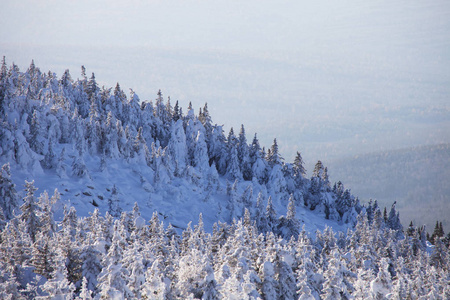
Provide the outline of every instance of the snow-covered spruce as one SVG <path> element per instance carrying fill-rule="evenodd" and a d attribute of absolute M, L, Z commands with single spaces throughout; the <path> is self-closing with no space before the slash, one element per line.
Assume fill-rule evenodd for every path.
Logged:
<path fill-rule="evenodd" d="M 249 216 L 248 209 L 245 218 L 237 220 L 230 224 L 216 223 L 212 234 L 205 231 L 201 214 L 196 225 L 190 225 L 179 234 L 170 225 L 165 227 L 155 211 L 147 226 L 141 216 L 137 204 L 132 212 L 122 212 L 121 217 L 115 220 L 107 213 L 102 217 L 96 209 L 89 217 L 78 217 L 73 207 L 67 210 L 63 221 L 45 220 L 44 215 L 52 218 L 52 214 L 43 214 L 48 204 L 52 209 L 57 203 L 53 201 L 45 201 L 48 195 L 42 194 L 36 210 L 39 225 L 34 229 L 35 243 L 27 231 L 20 229 L 26 226 L 19 215 L 8 221 L 1 234 L 0 253 L 0 265 L 2 272 L 0 279 L 0 296 L 4 299 L 13 294 L 16 300 L 22 298 L 83 299 L 91 297 L 95 299 L 329 299 L 388 299 L 421 298 L 449 299 L 449 249 L 441 246 L 429 251 L 425 248 L 419 248 L 414 254 L 412 250 L 419 233 L 416 229 L 410 237 L 398 240 L 396 233 L 386 227 L 376 228 L 376 224 L 369 225 L 366 213 L 359 215 L 356 227 L 345 235 L 337 234 L 329 227 L 311 236 L 303 229 L 298 233 L 298 237 L 287 240 L 275 235 L 270 231 L 265 234 L 259 233 L 255 222 Z M 55 224 L 50 231 L 46 223 Z"/>

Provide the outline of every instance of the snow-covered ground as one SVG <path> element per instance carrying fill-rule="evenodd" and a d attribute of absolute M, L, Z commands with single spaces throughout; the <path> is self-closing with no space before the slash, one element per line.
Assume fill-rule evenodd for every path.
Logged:
<path fill-rule="evenodd" d="M 142 216 L 149 221 L 154 211 L 158 212 L 161 220 L 167 226 L 170 222 L 176 229 L 185 229 L 189 222 L 196 224 L 200 213 L 202 213 L 206 231 L 211 232 L 214 224 L 219 221 L 231 223 L 230 214 L 227 208 L 227 179 L 219 177 L 219 186 L 207 198 L 208 192 L 205 186 L 199 186 L 183 178 L 173 177 L 170 183 L 154 185 L 153 173 L 148 167 L 134 163 L 130 163 L 123 159 L 113 160 L 108 158 L 105 170 L 100 171 L 100 157 L 87 155 L 84 159 L 89 172 L 89 177 L 78 178 L 71 175 L 71 165 L 75 154 L 72 145 L 60 145 L 54 151 L 59 154 L 64 146 L 67 155 L 64 163 L 67 177 L 62 179 L 54 170 L 43 169 L 36 172 L 28 172 L 16 167 L 11 167 L 12 178 L 21 199 L 25 196 L 24 186 L 25 180 L 29 181 L 34 180 L 37 196 L 45 191 L 51 196 L 56 188 L 61 195 L 61 202 L 55 205 L 55 220 L 62 220 L 65 205 L 75 207 L 78 215 L 85 218 L 97 208 L 103 216 L 108 210 L 108 199 L 113 198 L 112 191 L 114 185 L 118 192 L 119 205 L 123 211 L 132 211 L 134 204 L 138 203 Z M 305 227 L 306 231 L 312 234 L 317 230 L 323 231 L 326 226 L 332 227 L 335 232 L 348 230 L 348 224 L 339 224 L 335 221 L 324 219 L 324 214 L 299 205 L 296 209 L 298 218 Z M 252 204 L 256 203 L 259 192 L 263 194 L 266 200 L 263 205 L 267 205 L 267 189 L 253 182 L 253 189 Z M 287 207 L 287 201 L 278 201 L 274 199 L 273 204 L 278 216 L 286 215 Z M 236 194 L 240 197 L 251 182 L 240 182 Z M 236 215 L 243 216 L 239 211 Z"/>

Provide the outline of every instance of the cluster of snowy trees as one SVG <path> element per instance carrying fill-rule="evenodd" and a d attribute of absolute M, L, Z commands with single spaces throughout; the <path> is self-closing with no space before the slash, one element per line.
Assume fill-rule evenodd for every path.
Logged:
<path fill-rule="evenodd" d="M 377 298 L 449 298 L 449 249 L 440 232 L 434 236 L 434 246 L 427 245 L 425 228 L 410 227 L 404 232 L 394 204 L 389 212 L 379 208 L 377 202 L 362 205 L 341 182 L 330 184 L 327 169 L 319 160 L 315 166 L 311 178 L 307 178 L 302 157 L 298 151 L 293 163 L 286 163 L 279 152 L 276 139 L 267 151 L 259 143 L 256 133 L 251 143 L 247 142 L 244 126 L 235 134 L 232 128 L 226 137 L 222 127 L 212 123 L 206 103 L 196 116 L 191 104 L 185 114 L 177 102 L 174 106 L 158 92 L 155 103 L 142 101 L 132 90 L 128 98 L 117 83 L 115 89 L 98 87 L 94 74 L 89 79 L 83 66 L 80 79 L 73 80 L 67 69 L 59 80 L 52 72 L 43 73 L 32 63 L 24 73 L 14 64 L 8 68 L 3 57 L 0 76 L 0 161 L 3 165 L 0 171 L 0 298 L 101 299 L 190 299 L 296 299 Z M 171 187 L 172 182 L 183 182 L 201 190 L 204 203 L 212 204 L 211 198 L 219 204 L 221 218 L 214 226 L 212 233 L 205 232 L 201 214 L 197 225 L 184 228 L 165 227 L 155 211 L 148 225 L 137 204 L 131 212 L 122 212 L 118 188 L 113 185 L 108 203 L 91 201 L 93 212 L 81 218 L 73 207 L 65 208 L 62 219 L 55 220 L 56 207 L 65 201 L 56 189 L 51 197 L 45 190 L 38 198 L 33 180 L 26 181 L 24 193 L 17 192 L 11 173 L 12 168 L 36 177 L 51 174 L 63 180 L 91 179 L 92 157 L 99 157 L 100 165 L 94 168 L 107 175 L 109 162 L 124 161 L 139 168 L 143 188 L 158 191 L 158 187 Z M 305 232 L 296 216 L 296 206 L 353 228 L 345 234 L 328 228 L 315 234 Z M 286 208 L 286 214 L 279 217 L 280 205 Z M 105 215 L 99 212 L 107 206 Z"/>
<path fill-rule="evenodd" d="M 218 177 L 226 178 L 230 183 L 247 181 L 264 187 L 282 203 L 286 205 L 290 195 L 297 204 L 325 214 L 327 218 L 344 223 L 356 223 L 356 217 L 363 209 L 358 200 L 340 183 L 331 188 L 326 167 L 319 161 L 316 165 L 311 179 L 306 178 L 306 171 L 299 151 L 293 163 L 286 163 L 279 152 L 276 138 L 268 150 L 261 146 L 255 133 L 252 143 L 248 143 L 243 124 L 237 136 L 232 128 L 226 137 L 221 126 L 212 123 L 207 104 L 195 115 L 191 104 L 185 114 L 177 102 L 173 107 L 169 97 L 165 101 L 160 90 L 154 103 L 140 100 L 133 90 L 128 98 L 117 83 L 115 88 L 99 88 L 94 73 L 89 79 L 83 66 L 80 79 L 74 81 L 67 69 L 59 80 L 53 72 L 43 73 L 32 63 L 24 73 L 14 64 L 8 68 L 4 57 L 0 72 L 0 153 L 3 162 L 14 164 L 36 176 L 43 174 L 44 170 L 53 170 L 62 178 L 73 177 L 90 178 L 90 173 L 85 161 L 87 156 L 101 156 L 100 170 L 105 168 L 108 160 L 121 159 L 133 164 L 148 166 L 147 176 L 153 185 L 165 185 L 175 178 L 186 178 L 195 184 L 199 178 L 208 179 L 205 188 L 213 186 Z M 230 217 L 243 216 L 243 208 Z M 64 148 L 60 145 L 73 145 Z"/>
<path fill-rule="evenodd" d="M 271 231 L 261 234 L 247 209 L 243 218 L 229 224 L 219 222 L 214 225 L 212 234 L 205 232 L 201 214 L 196 226 L 189 225 L 180 235 L 171 225 L 165 227 L 155 211 L 149 225 L 141 215 L 137 203 L 131 212 L 124 212 L 116 219 L 109 214 L 102 217 L 97 209 L 87 217 L 80 218 L 73 207 L 65 209 L 63 221 L 55 222 L 53 215 L 53 206 L 61 197 L 56 189 L 51 197 L 46 191 L 36 198 L 33 182 L 26 182 L 26 195 L 20 208 L 22 212 L 3 224 L 0 239 L 0 298 L 5 299 L 240 299 L 427 299 L 448 299 L 450 295 L 449 251 L 440 238 L 436 238 L 433 250 L 427 252 L 426 235 L 424 228 L 409 227 L 404 237 L 399 240 L 399 231 L 390 229 L 380 210 L 360 214 L 355 229 L 335 234 L 329 226 L 322 232 L 318 230 L 313 238 L 303 230 L 289 240 L 276 235 Z M 263 215 L 268 220 L 271 213 L 268 209 Z"/>

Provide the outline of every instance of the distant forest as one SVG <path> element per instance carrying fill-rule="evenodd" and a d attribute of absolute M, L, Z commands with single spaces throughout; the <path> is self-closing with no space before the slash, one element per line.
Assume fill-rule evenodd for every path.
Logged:
<path fill-rule="evenodd" d="M 388 206 L 395 201 L 403 224 L 409 224 L 412 220 L 415 225 L 427 225 L 427 231 L 432 234 L 436 221 L 442 222 L 444 229 L 447 233 L 450 229 L 450 186 L 447 181 L 450 176 L 450 144 L 431 145 L 376 153 L 358 156 L 331 163 L 329 165 L 332 170 L 331 177 L 341 179 L 356 194 L 365 202 L 371 199 L 378 200 L 379 206 Z"/>

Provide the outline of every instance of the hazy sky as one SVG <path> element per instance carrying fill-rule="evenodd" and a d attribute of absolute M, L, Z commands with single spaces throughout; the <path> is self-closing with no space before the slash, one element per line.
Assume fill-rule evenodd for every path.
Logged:
<path fill-rule="evenodd" d="M 190 100 L 197 109 L 207 101 L 214 121 L 228 128 L 245 124 L 249 140 L 257 132 L 263 145 L 269 146 L 276 136 L 286 160 L 292 161 L 296 150 L 300 150 L 310 165 L 319 159 L 325 160 L 353 154 L 450 141 L 450 1 L 442 1 L 361 1 L 355 0 L 281 1 L 8 1 L 2 0 L 0 12 L 0 55 L 6 55 L 8 64 L 14 61 L 24 71 L 33 58 L 42 71 L 52 70 L 60 76 L 67 67 L 74 78 L 79 77 L 81 64 L 94 73 L 101 85 L 114 86 L 117 80 L 124 89 L 133 88 L 142 100 L 154 100 L 158 89 L 186 107 Z"/>

